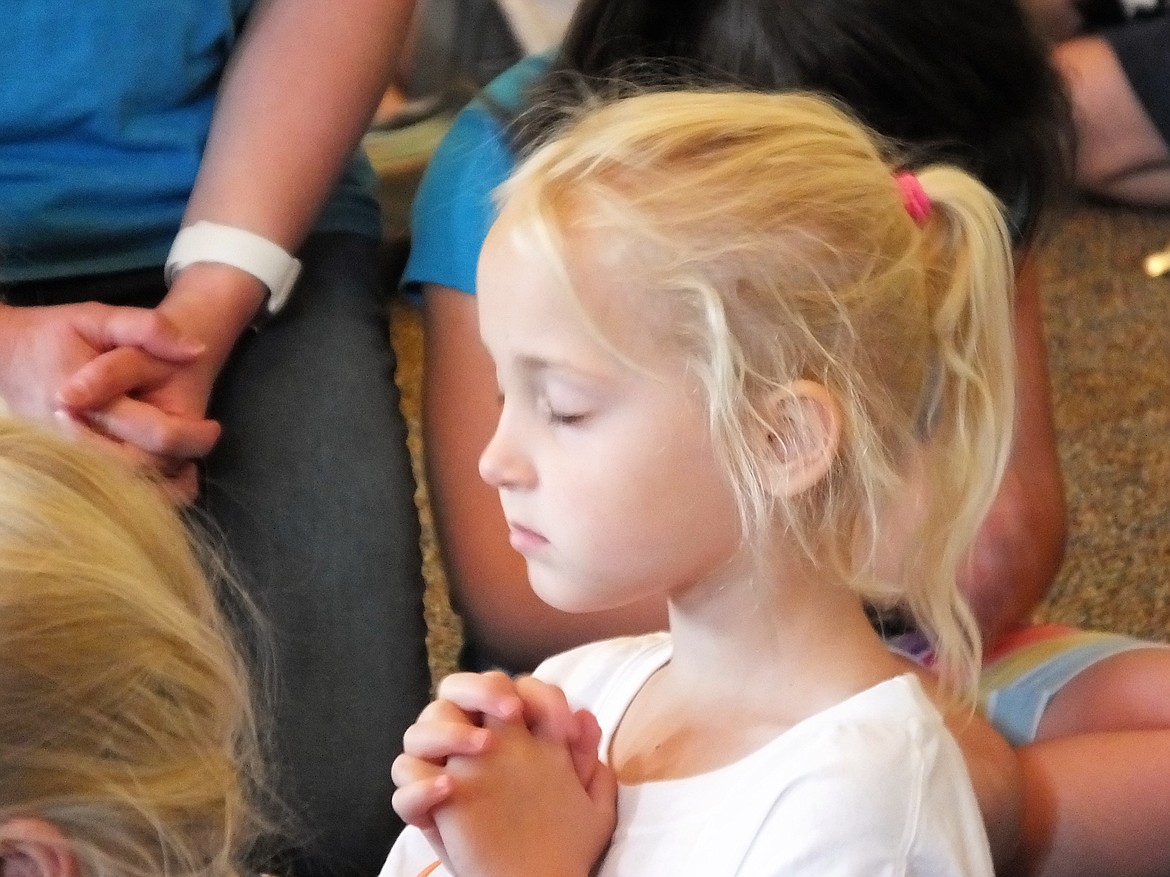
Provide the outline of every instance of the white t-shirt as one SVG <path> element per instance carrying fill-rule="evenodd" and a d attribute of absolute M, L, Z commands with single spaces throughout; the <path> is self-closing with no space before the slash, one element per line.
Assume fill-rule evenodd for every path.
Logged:
<path fill-rule="evenodd" d="M 690 778 L 619 787 L 617 828 L 599 873 L 600 877 L 780 877 L 860 877 L 993 875 L 989 846 L 970 780 L 957 745 L 913 674 L 885 681 L 801 722 L 755 752 L 720 769 Z M 649 677 L 670 659 L 669 635 L 656 634 L 591 644 L 545 661 L 536 675 L 563 688 L 572 706 L 592 709 L 601 724 L 603 755 L 625 710 Z M 408 827 L 392 851 L 381 877 L 416 877 L 435 857 L 419 831 Z"/>

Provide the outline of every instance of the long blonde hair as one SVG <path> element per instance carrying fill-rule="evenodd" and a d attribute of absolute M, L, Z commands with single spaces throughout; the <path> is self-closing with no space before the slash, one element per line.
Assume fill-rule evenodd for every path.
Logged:
<path fill-rule="evenodd" d="M 152 484 L 111 461 L 24 424 L 0 418 L 0 823 L 17 816 L 43 817 L 62 830 L 87 877 L 234 877 L 259 825 L 252 793 L 263 784 L 246 665 L 233 643 L 186 527 Z"/>
<path fill-rule="evenodd" d="M 848 584 L 866 601 L 905 607 L 935 646 L 942 674 L 957 693 L 971 693 L 980 657 L 978 628 L 957 587 L 956 574 L 994 497 L 1009 454 L 1014 410 L 1011 247 L 998 202 L 980 183 L 955 168 L 935 166 L 916 171 L 932 207 L 919 222 L 905 208 L 888 146 L 837 107 L 813 95 L 695 92 L 646 94 L 585 110 L 559 136 L 534 153 L 500 191 L 520 234 L 528 236 L 568 281 L 564 236 L 573 229 L 603 230 L 630 255 L 634 289 L 667 307 L 673 338 L 706 388 L 713 435 L 738 498 L 745 538 L 757 537 L 778 518 L 820 574 Z M 801 377 L 828 387 L 843 411 L 842 443 L 830 472 L 816 488 L 785 502 L 770 489 L 758 435 L 769 419 L 764 402 Z M 896 576 L 879 576 L 875 562 L 896 510 L 904 507 L 917 474 L 926 486 L 909 550 Z"/>

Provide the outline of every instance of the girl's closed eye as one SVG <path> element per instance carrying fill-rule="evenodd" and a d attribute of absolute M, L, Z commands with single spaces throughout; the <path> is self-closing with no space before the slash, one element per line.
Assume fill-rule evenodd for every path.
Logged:
<path fill-rule="evenodd" d="M 584 422 L 596 411 L 599 401 L 596 392 L 578 382 L 554 377 L 537 389 L 536 399 L 540 413 L 553 426 L 576 426 Z"/>
<path fill-rule="evenodd" d="M 543 407 L 547 418 L 553 425 L 568 426 L 580 424 L 588 417 L 588 413 L 565 406 L 558 406 L 546 400 Z"/>

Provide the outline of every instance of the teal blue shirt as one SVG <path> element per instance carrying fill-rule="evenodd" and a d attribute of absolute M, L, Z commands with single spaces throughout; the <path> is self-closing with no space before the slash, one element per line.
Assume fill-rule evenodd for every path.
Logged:
<path fill-rule="evenodd" d="M 402 278 L 403 291 L 416 297 L 422 284 L 432 283 L 474 294 L 477 263 L 482 245 L 497 212 L 493 197 L 494 190 L 509 177 L 516 163 L 507 139 L 506 118 L 520 109 L 526 89 L 549 68 L 551 55 L 531 56 L 504 72 L 486 87 L 483 94 L 460 112 L 433 155 L 422 180 L 412 208 L 410 257 Z"/>
<path fill-rule="evenodd" d="M 177 230 L 199 166 L 221 75 L 238 41 L 250 0 L 3 0 L 3 39 L 0 48 L 0 279 L 7 282 L 106 273 L 162 264 Z M 317 229 L 379 235 L 372 171 L 364 160 L 353 164 L 323 214 Z"/>

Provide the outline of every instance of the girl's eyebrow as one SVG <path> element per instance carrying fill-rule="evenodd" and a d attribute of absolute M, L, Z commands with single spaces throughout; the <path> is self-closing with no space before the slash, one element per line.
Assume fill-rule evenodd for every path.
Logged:
<path fill-rule="evenodd" d="M 566 358 L 527 354 L 517 357 L 517 364 L 521 370 L 534 374 L 541 374 L 549 372 L 561 372 L 567 374 L 576 380 L 601 384 L 613 383 L 613 376 L 597 370 L 590 370 Z"/>

